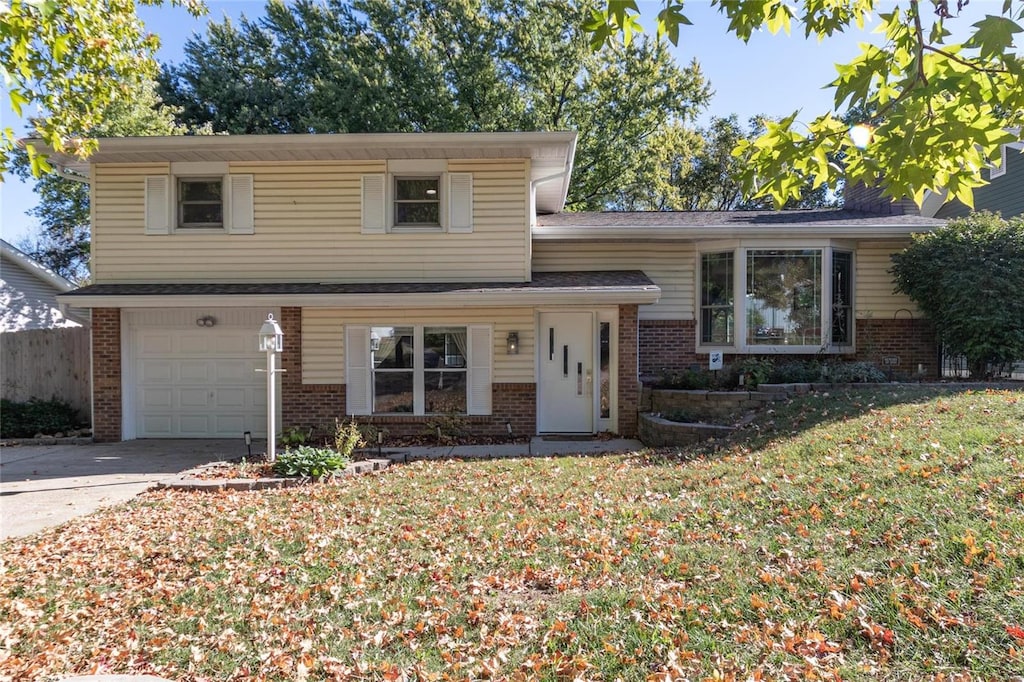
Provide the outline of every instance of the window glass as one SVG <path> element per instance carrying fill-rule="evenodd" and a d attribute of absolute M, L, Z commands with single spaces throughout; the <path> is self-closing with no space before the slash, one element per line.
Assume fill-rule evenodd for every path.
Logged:
<path fill-rule="evenodd" d="M 605 419 L 610 418 L 610 351 L 611 329 L 609 322 L 600 322 L 599 343 L 600 363 L 600 393 L 599 397 L 600 401 L 600 418 Z"/>
<path fill-rule="evenodd" d="M 466 381 L 467 351 L 467 331 L 465 327 L 425 327 L 423 331 L 424 401 L 423 412 L 428 413 L 466 413 L 467 409 Z"/>
<path fill-rule="evenodd" d="M 465 414 L 467 410 L 467 390 L 466 371 L 455 372 L 447 371 L 426 371 L 424 379 L 424 412 L 428 414 L 433 413 L 450 413 Z"/>
<path fill-rule="evenodd" d="M 179 179 L 178 184 L 179 227 L 223 227 L 223 181 L 219 178 L 206 178 L 204 179 Z"/>
<path fill-rule="evenodd" d="M 732 252 L 702 254 L 701 260 L 701 342 L 705 344 L 716 344 L 731 345 L 734 340 L 734 256 Z"/>
<path fill-rule="evenodd" d="M 751 345 L 820 345 L 822 341 L 821 326 L 821 264 L 822 254 L 820 250 L 749 250 L 747 254 L 747 280 L 746 303 L 747 343 Z"/>
<path fill-rule="evenodd" d="M 835 251 L 832 258 L 832 320 L 831 341 L 835 344 L 852 344 L 851 324 L 852 320 L 852 282 L 853 270 L 851 253 Z"/>
<path fill-rule="evenodd" d="M 373 386 L 374 392 L 373 409 L 374 413 L 410 413 L 414 411 L 415 349 L 414 329 L 410 327 L 372 327 L 370 333 L 373 374 Z"/>
<path fill-rule="evenodd" d="M 395 178 L 395 185 L 394 225 L 423 226 L 440 226 L 440 206 L 439 177 L 418 177 L 416 178 Z"/>

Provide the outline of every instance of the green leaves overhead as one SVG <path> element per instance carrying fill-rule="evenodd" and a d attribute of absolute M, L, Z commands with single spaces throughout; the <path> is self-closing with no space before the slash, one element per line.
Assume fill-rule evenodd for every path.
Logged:
<path fill-rule="evenodd" d="M 834 184 L 839 180 L 880 186 L 887 197 L 912 196 L 919 204 L 928 190 L 947 192 L 970 206 L 974 188 L 983 185 L 982 169 L 1000 159 L 1002 144 L 1024 139 L 1024 61 L 1014 38 L 1024 30 L 1024 0 L 1006 0 L 991 7 L 999 12 L 974 24 L 966 41 L 948 44 L 952 34 L 945 24 L 958 20 L 948 0 L 908 0 L 877 16 L 881 44 L 862 43 L 860 54 L 849 63 L 837 65 L 837 78 L 828 86 L 834 89 L 835 110 L 812 118 L 799 112 L 779 123 L 769 125 L 759 142 L 741 141 L 735 153 L 749 160 L 742 175 L 744 189 L 753 197 L 770 197 L 778 207 L 800 195 L 801 187 Z M 729 20 L 729 30 L 744 41 L 762 27 L 773 33 L 788 31 L 794 22 L 803 24 L 805 35 L 822 39 L 850 28 L 863 28 L 883 3 L 872 0 L 802 0 L 788 4 L 777 0 L 711 0 Z M 849 121 L 840 121 L 836 114 L 843 107 L 869 114 L 857 123 L 871 127 L 869 144 L 858 147 L 849 137 Z M 605 42 L 623 34 L 620 21 L 635 21 L 628 8 L 600 13 L 600 32 Z M 658 14 L 659 35 L 673 36 L 679 31 L 679 9 Z M 843 158 L 842 165 L 822 161 L 829 158 Z"/>
<path fill-rule="evenodd" d="M 130 0 L 0 0 L 0 72 L 11 107 L 18 116 L 29 113 L 34 115 L 35 132 L 54 150 L 86 156 L 95 144 L 82 136 L 101 122 L 103 109 L 118 101 L 129 98 L 137 87 L 155 75 L 154 51 L 159 43 L 156 36 L 146 33 L 135 12 L 135 2 Z M 16 141 L 14 129 L 8 126 L 0 134 L 0 175 L 7 170 Z M 184 5 L 195 15 L 205 10 L 201 0 L 172 0 L 172 4 Z M 50 169 L 42 157 L 30 152 L 31 168 L 36 175 Z M 159 4 L 161 0 L 140 0 L 144 4 Z M 37 111 L 25 111 L 28 106 L 38 107 Z"/>

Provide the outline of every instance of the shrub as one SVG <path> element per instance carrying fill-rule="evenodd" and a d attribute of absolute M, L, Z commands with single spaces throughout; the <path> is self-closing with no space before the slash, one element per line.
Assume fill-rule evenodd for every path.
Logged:
<path fill-rule="evenodd" d="M 306 445 L 310 440 L 312 433 L 312 428 L 306 429 L 296 426 L 292 426 L 283 430 L 282 434 L 278 438 L 279 444 L 287 448 L 295 446 Z"/>
<path fill-rule="evenodd" d="M 690 370 L 686 370 L 682 372 L 676 372 L 666 373 L 662 375 L 658 382 L 660 388 L 680 390 L 700 390 L 707 389 L 711 386 L 712 380 L 710 375 L 706 372 Z"/>
<path fill-rule="evenodd" d="M 827 372 L 826 376 L 829 381 L 836 383 L 882 383 L 888 380 L 886 374 L 878 367 L 868 362 L 857 361 L 859 362 L 838 362 L 826 364 Z"/>
<path fill-rule="evenodd" d="M 735 364 L 735 371 L 745 376 L 744 385 L 754 389 L 759 385 L 768 381 L 774 369 L 774 362 L 771 358 L 750 356 Z"/>
<path fill-rule="evenodd" d="M 349 421 L 342 421 L 336 420 L 335 424 L 334 443 L 336 452 L 340 454 L 347 459 L 350 459 L 354 450 L 366 443 L 360 427 L 354 419 Z"/>
<path fill-rule="evenodd" d="M 30 438 L 40 433 L 51 435 L 60 432 L 65 432 L 82 427 L 84 423 L 75 409 L 68 403 L 57 399 L 43 400 L 34 398 L 26 402 L 16 402 L 4 399 L 0 403 L 0 438 Z"/>
<path fill-rule="evenodd" d="M 948 353 L 965 355 L 972 378 L 984 378 L 989 365 L 1006 363 L 1024 358 L 1024 255 L 1024 218 L 1018 217 L 1007 221 L 995 214 L 981 212 L 953 221 L 931 233 L 915 235 L 910 247 L 892 256 L 892 270 L 897 291 L 908 295 L 935 324 L 937 335 Z"/>
<path fill-rule="evenodd" d="M 817 361 L 793 360 L 776 365 L 772 370 L 769 379 L 771 383 L 806 383 L 819 381 L 822 375 L 821 366 Z"/>
<path fill-rule="evenodd" d="M 436 438 L 440 443 L 447 444 L 456 443 L 470 435 L 470 429 L 464 416 L 456 413 L 435 416 L 424 425 L 424 435 L 429 438 Z"/>
<path fill-rule="evenodd" d="M 349 458 L 329 448 L 321 448 L 302 445 L 286 451 L 278 456 L 273 466 L 274 472 L 279 475 L 307 477 L 320 480 L 333 475 L 342 470 L 348 465 Z"/>

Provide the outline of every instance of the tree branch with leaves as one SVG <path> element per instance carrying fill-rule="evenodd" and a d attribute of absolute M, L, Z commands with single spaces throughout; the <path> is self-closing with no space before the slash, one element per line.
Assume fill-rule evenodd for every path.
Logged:
<path fill-rule="evenodd" d="M 740 140 L 735 153 L 750 159 L 740 178 L 748 198 L 771 197 L 777 208 L 800 197 L 804 187 L 833 186 L 840 180 L 880 187 L 887 197 L 911 197 L 920 204 L 927 191 L 947 191 L 949 196 L 973 207 L 973 190 L 984 184 L 982 169 L 1000 162 L 1002 145 L 1024 139 L 1024 62 L 1013 39 L 1024 30 L 1024 0 L 1003 0 L 992 5 L 993 12 L 974 24 L 966 40 L 953 43 L 946 23 L 954 21 L 969 0 L 958 0 L 954 9 L 949 0 L 912 0 L 879 13 L 882 2 L 871 0 L 711 0 L 729 20 L 729 31 L 745 42 L 762 27 L 774 34 L 802 26 L 805 35 L 825 39 L 852 27 L 863 29 L 876 13 L 883 44 L 861 43 L 861 53 L 849 63 L 837 65 L 837 77 L 829 86 L 834 90 L 834 110 L 817 116 L 805 124 L 800 111 L 768 125 L 758 140 Z M 642 28 L 636 1 L 611 0 L 585 24 L 593 47 L 620 41 L 627 45 Z M 684 3 L 668 0 L 656 18 L 658 35 L 677 45 L 683 37 L 679 27 L 691 24 L 684 14 Z M 850 135 L 850 126 L 837 112 L 847 109 L 875 112 L 857 124 L 869 139 L 860 145 Z M 829 160 L 842 157 L 842 165 Z"/>

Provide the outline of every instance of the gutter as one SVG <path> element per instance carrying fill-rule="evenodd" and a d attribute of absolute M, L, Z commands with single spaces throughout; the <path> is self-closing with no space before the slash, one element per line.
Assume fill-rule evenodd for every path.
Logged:
<path fill-rule="evenodd" d="M 463 290 L 455 293 L 347 294 L 184 294 L 180 295 L 166 294 L 143 295 L 129 294 L 62 294 L 57 297 L 61 302 L 76 307 L 90 308 L 103 307 L 136 308 L 205 306 L 212 307 L 268 306 L 283 307 L 333 307 L 359 309 L 399 306 L 436 309 L 458 307 L 517 307 L 539 305 L 652 304 L 660 300 L 661 288 L 655 285 L 629 287 L 573 288 L 553 288 L 524 291 Z"/>
<path fill-rule="evenodd" d="M 596 240 L 637 242 L 682 241 L 687 242 L 745 238 L 749 239 L 768 238 L 809 237 L 837 239 L 864 239 L 906 237 L 912 234 L 932 231 L 944 223 L 937 222 L 929 225 L 876 225 L 872 226 L 830 225 L 773 225 L 769 227 L 738 227 L 714 225 L 633 227 L 584 225 L 564 226 L 539 226 L 532 229 L 533 239 L 537 241 L 575 241 Z"/>

